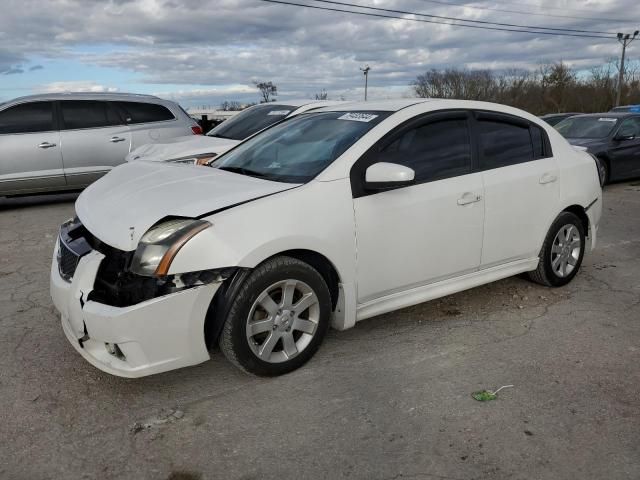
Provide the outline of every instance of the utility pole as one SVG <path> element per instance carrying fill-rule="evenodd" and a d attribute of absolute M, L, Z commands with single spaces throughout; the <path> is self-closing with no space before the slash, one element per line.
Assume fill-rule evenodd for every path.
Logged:
<path fill-rule="evenodd" d="M 364 75 L 365 81 L 365 87 L 364 96 L 364 100 L 367 101 L 367 97 L 368 79 L 368 74 L 370 70 L 369 64 L 368 66 L 367 64 L 364 68 L 360 68 L 361 72 L 362 70 Z"/>
<path fill-rule="evenodd" d="M 636 30 L 633 34 L 633 36 L 630 34 L 617 33 L 617 38 L 619 42 L 623 45 L 618 80 L 618 85 L 616 97 L 616 101 L 615 106 L 620 106 L 621 94 L 623 84 L 624 68 L 626 48 L 632 41 L 636 39 L 640 31 Z"/>

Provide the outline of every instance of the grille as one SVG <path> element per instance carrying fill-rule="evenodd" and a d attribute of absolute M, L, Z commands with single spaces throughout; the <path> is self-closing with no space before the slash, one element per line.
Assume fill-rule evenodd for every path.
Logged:
<path fill-rule="evenodd" d="M 80 256 L 70 249 L 61 238 L 59 238 L 58 259 L 58 266 L 60 275 L 66 280 L 70 281 L 74 274 L 78 264 Z"/>

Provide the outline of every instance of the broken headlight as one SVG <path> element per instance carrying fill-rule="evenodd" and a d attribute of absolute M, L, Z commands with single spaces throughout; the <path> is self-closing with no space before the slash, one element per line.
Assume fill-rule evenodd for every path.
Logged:
<path fill-rule="evenodd" d="M 215 153 L 205 153 L 207 154 L 195 155 L 167 160 L 167 162 L 172 163 L 186 164 L 193 165 L 207 165 L 218 155 Z"/>
<path fill-rule="evenodd" d="M 178 251 L 192 238 L 200 232 L 211 226 L 209 222 L 203 220 L 180 218 L 163 221 L 150 228 L 141 238 L 133 257 L 130 269 L 133 273 L 144 276 L 164 276 L 168 274 L 169 268 Z"/>

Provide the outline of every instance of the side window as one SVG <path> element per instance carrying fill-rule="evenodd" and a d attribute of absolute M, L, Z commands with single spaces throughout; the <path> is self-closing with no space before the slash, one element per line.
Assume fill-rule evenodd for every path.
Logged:
<path fill-rule="evenodd" d="M 116 102 L 123 111 L 126 117 L 126 122 L 129 124 L 134 124 L 156 122 L 176 119 L 174 115 L 165 107 L 161 105 L 149 103 L 131 102 Z"/>
<path fill-rule="evenodd" d="M 468 125 L 466 119 L 451 119 L 428 123 L 407 131 L 401 136 L 383 149 L 378 155 L 379 161 L 383 161 L 401 164 L 411 168 L 415 171 L 415 179 L 417 183 L 425 182 L 469 173 L 472 167 L 470 138 Z"/>
<path fill-rule="evenodd" d="M 64 127 L 66 129 L 79 129 L 105 127 L 123 124 L 116 112 L 105 102 L 101 101 L 69 100 L 65 100 L 61 102 L 61 109 Z"/>
<path fill-rule="evenodd" d="M 477 123 L 478 127 L 478 137 L 481 169 L 492 169 L 527 162 L 539 157 L 535 156 L 530 128 L 527 126 L 492 120 L 479 119 Z M 538 149 L 544 146 L 538 144 Z"/>
<path fill-rule="evenodd" d="M 621 125 L 617 135 L 622 136 L 628 137 L 629 136 L 640 137 L 640 118 L 632 117 L 634 118 L 629 118 L 624 120 Z"/>
<path fill-rule="evenodd" d="M 0 111 L 0 134 L 30 133 L 50 131 L 54 130 L 53 119 L 53 102 L 32 102 L 18 105 Z"/>

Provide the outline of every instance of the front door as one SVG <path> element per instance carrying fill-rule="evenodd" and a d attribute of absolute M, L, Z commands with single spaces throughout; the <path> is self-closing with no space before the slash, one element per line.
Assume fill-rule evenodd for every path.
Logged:
<path fill-rule="evenodd" d="M 61 154 L 59 133 L 55 127 L 53 102 L 41 101 L 14 105 L 0 111 L 0 195 L 30 193 L 66 188 Z"/>
<path fill-rule="evenodd" d="M 619 179 L 640 176 L 640 117 L 633 117 L 623 120 L 616 134 L 616 139 L 613 139 L 609 153 L 611 170 L 610 175 L 612 179 Z"/>
<path fill-rule="evenodd" d="M 356 163 L 351 171 L 357 242 L 357 266 L 358 302 L 362 303 L 400 291 L 475 271 L 480 264 L 484 210 L 481 173 L 472 173 L 472 153 L 467 112 L 434 113 L 397 129 L 375 146 Z M 399 163 L 415 170 L 415 185 L 380 192 L 368 191 L 364 185 L 364 173 L 367 167 L 378 162 Z"/>
<path fill-rule="evenodd" d="M 102 101 L 66 100 L 60 102 L 62 127 L 60 131 L 65 175 L 69 186 L 84 187 L 102 176 L 115 166 L 124 163 L 126 155 L 130 152 L 131 136 L 129 129 L 108 102 Z"/>

